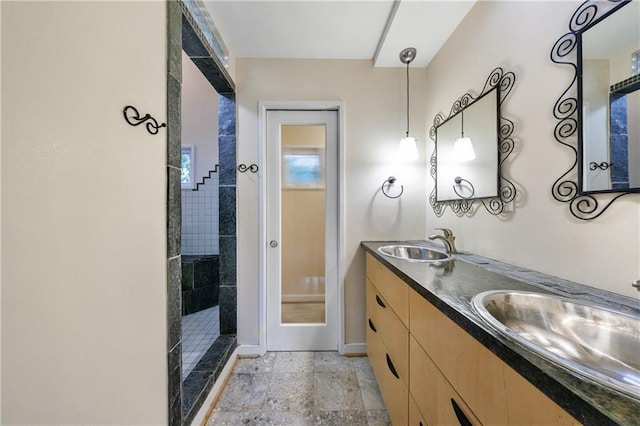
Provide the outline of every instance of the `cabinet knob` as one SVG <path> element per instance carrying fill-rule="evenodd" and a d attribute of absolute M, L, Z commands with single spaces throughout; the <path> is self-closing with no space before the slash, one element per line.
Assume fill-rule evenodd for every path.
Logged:
<path fill-rule="evenodd" d="M 386 308 L 386 306 L 379 296 L 377 294 L 376 297 L 376 301 L 380 307 Z"/>
<path fill-rule="evenodd" d="M 377 333 L 377 329 L 376 328 L 372 322 L 370 318 L 368 321 L 370 329 L 375 332 Z"/>

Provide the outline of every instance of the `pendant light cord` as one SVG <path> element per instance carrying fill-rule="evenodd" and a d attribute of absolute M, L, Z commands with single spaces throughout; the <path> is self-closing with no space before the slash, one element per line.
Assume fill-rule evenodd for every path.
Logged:
<path fill-rule="evenodd" d="M 461 121 L 462 119 L 461 128 L 461 137 L 464 138 L 464 113 L 462 109 L 461 111 Z"/>
<path fill-rule="evenodd" d="M 407 98 L 407 126 L 406 137 L 409 137 L 409 65 L 410 61 L 408 61 L 407 64 L 406 72 L 407 78 L 406 86 Z"/>

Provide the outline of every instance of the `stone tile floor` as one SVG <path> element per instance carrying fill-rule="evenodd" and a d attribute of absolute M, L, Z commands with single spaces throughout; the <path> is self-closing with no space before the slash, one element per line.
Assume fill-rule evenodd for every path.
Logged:
<path fill-rule="evenodd" d="M 284 425 L 288 426 L 325 425 L 359 425 L 384 426 L 391 425 L 368 359 L 364 357 L 342 357 L 336 352 L 269 352 L 264 357 L 240 359 L 226 385 L 207 425 Z"/>

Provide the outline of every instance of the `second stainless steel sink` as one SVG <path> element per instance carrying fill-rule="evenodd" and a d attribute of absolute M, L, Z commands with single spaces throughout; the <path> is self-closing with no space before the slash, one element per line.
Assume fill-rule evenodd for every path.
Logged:
<path fill-rule="evenodd" d="M 474 297 L 472 303 L 479 315 L 489 324 L 503 334 L 513 339 L 546 358 L 584 376 L 636 398 L 640 399 L 640 318 L 624 314 L 604 308 L 593 306 L 558 296 L 539 293 L 516 291 L 490 291 L 481 293 Z"/>
<path fill-rule="evenodd" d="M 450 256 L 442 252 L 421 246 L 403 245 L 389 245 L 378 248 L 378 250 L 381 254 L 395 258 L 417 262 L 442 262 L 450 259 Z"/>

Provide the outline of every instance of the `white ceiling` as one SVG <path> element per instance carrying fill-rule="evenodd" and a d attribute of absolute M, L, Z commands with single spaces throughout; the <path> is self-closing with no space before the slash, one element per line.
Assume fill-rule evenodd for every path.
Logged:
<path fill-rule="evenodd" d="M 407 47 L 417 47 L 417 56 L 411 67 L 425 67 L 473 6 L 476 0 L 263 0 L 254 1 L 240 0 L 203 0 L 217 29 L 228 48 L 237 58 L 303 58 L 326 59 L 371 59 L 377 67 L 404 67 L 399 58 L 400 51 Z"/>

